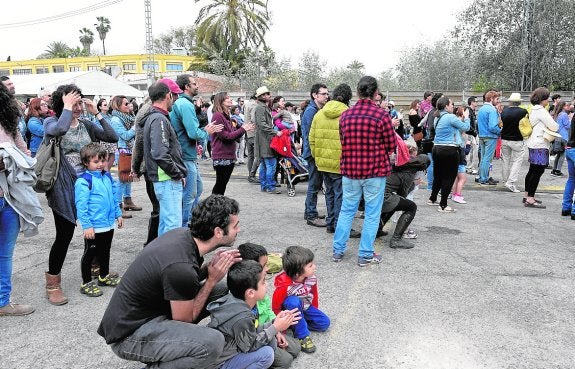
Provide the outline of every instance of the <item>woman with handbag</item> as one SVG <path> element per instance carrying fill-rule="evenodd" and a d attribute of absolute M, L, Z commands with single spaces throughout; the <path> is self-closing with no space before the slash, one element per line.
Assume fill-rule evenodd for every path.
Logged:
<path fill-rule="evenodd" d="M 555 119 L 559 126 L 558 133 L 562 136 L 553 141 L 553 150 L 555 153 L 555 159 L 551 175 L 558 176 L 562 176 L 563 174 L 561 170 L 565 157 L 565 145 L 569 138 L 569 133 L 571 125 L 571 122 L 569 118 L 569 113 L 571 109 L 570 103 L 568 102 L 561 101 L 557 106 L 555 110 Z"/>
<path fill-rule="evenodd" d="M 114 166 L 115 160 L 115 155 L 117 148 L 117 143 L 109 143 L 101 141 L 100 143 L 106 150 L 108 154 L 106 166 L 106 170 L 110 172 L 112 167 Z M 103 117 L 109 122 L 111 122 L 112 115 L 110 113 L 110 108 L 108 103 L 105 98 L 100 98 L 97 103 L 97 108 Z M 99 127 L 99 122 L 96 120 L 94 121 Z"/>
<path fill-rule="evenodd" d="M 228 183 L 237 159 L 236 155 L 237 141 L 242 136 L 248 131 L 255 129 L 254 123 L 245 123 L 240 127 L 233 127 L 230 117 L 230 110 L 233 105 L 233 101 L 227 92 L 220 92 L 214 96 L 214 101 L 212 122 L 215 124 L 224 124 L 222 131 L 211 134 L 212 148 L 212 154 L 213 166 L 216 173 L 216 181 L 212 190 L 212 194 L 217 194 L 224 195 Z"/>
<path fill-rule="evenodd" d="M 49 258 L 48 272 L 45 273 L 47 298 L 52 305 L 65 305 L 68 301 L 61 289 L 61 271 L 76 225 L 75 191 L 74 186 L 76 179 L 85 169 L 82 164 L 80 156 L 80 151 L 86 144 L 99 141 L 116 142 L 118 137 L 111 126 L 98 111 L 95 102 L 82 97 L 81 90 L 73 84 L 59 86 L 52 96 L 55 116 L 45 119 L 45 142 L 55 138 L 60 138 L 60 164 L 57 178 L 52 188 L 46 192 L 48 203 L 52 210 L 56 229 L 56 238 L 51 247 Z M 101 127 L 89 120 L 81 118 L 84 107 L 99 120 Z"/>
<path fill-rule="evenodd" d="M 119 95 L 113 97 L 111 101 L 112 116 L 111 120 L 111 124 L 119 138 L 117 154 L 118 170 L 119 183 L 118 188 L 118 202 L 122 210 L 122 216 L 125 218 L 132 218 L 131 214 L 126 214 L 126 210 L 141 211 L 142 207 L 135 205 L 132 200 L 131 191 L 131 156 L 133 147 L 135 140 L 135 126 L 134 124 L 135 116 L 130 114 L 130 104 L 128 100 L 125 96 Z"/>

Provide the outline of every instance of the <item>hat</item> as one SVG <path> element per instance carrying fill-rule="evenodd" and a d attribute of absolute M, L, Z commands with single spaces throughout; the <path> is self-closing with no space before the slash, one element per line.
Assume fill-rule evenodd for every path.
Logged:
<path fill-rule="evenodd" d="M 546 128 L 544 128 L 543 138 L 548 142 L 550 143 L 554 141 L 556 137 L 557 138 L 561 138 L 561 135 L 558 133 L 550 130 Z"/>
<path fill-rule="evenodd" d="M 391 101 L 388 101 L 388 105 L 390 105 L 395 106 L 395 102 L 393 100 L 389 100 Z"/>
<path fill-rule="evenodd" d="M 270 92 L 266 86 L 260 86 L 256 91 L 255 96 L 258 97 L 266 93 L 270 93 Z"/>
<path fill-rule="evenodd" d="M 169 89 L 171 93 L 181 94 L 183 92 L 179 87 L 172 79 L 168 78 L 163 78 L 157 81 L 160 83 L 164 83 Z"/>
<path fill-rule="evenodd" d="M 512 93 L 509 98 L 508 101 L 513 102 L 520 102 L 522 101 L 521 94 L 519 93 Z"/>

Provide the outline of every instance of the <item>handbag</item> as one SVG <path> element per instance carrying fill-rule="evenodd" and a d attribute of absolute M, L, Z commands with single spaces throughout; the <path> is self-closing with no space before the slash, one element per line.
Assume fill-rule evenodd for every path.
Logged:
<path fill-rule="evenodd" d="M 119 149 L 118 170 L 118 175 L 120 182 L 126 183 L 127 182 L 133 182 L 133 178 L 131 175 L 131 170 L 132 154 L 130 150 L 124 149 Z"/>
<path fill-rule="evenodd" d="M 552 154 L 564 153 L 563 152 L 565 151 L 565 147 L 566 141 L 565 140 L 561 138 L 561 139 L 558 138 L 554 140 L 552 144 L 552 151 L 551 149 Z"/>
<path fill-rule="evenodd" d="M 34 168 L 34 171 L 37 177 L 37 180 L 33 188 L 37 193 L 44 193 L 52 189 L 57 179 L 59 173 L 61 152 L 60 151 L 60 145 L 61 137 L 54 137 L 46 142 L 43 142 L 37 152 L 36 157 L 36 164 Z"/>

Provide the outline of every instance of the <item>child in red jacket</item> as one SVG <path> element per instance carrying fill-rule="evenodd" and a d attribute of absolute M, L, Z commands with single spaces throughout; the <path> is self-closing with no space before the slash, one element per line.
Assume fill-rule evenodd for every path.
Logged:
<path fill-rule="evenodd" d="M 303 318 L 296 325 L 292 326 L 294 337 L 300 341 L 302 352 L 311 353 L 315 352 L 316 348 L 310 337 L 310 330 L 323 332 L 329 328 L 330 324 L 330 320 L 328 316 L 318 309 L 318 301 L 317 278 L 315 275 L 316 266 L 314 262 L 314 255 L 312 251 L 306 248 L 298 246 L 290 246 L 286 250 L 282 257 L 283 271 L 277 275 L 274 282 L 275 288 L 272 300 L 272 308 L 277 315 L 282 310 L 290 310 L 296 308 L 300 311 Z"/>

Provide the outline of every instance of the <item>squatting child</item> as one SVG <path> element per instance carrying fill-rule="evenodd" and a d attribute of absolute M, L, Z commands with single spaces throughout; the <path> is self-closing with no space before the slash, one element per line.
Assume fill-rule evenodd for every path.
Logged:
<path fill-rule="evenodd" d="M 279 332 L 276 334 L 277 346 L 274 350 L 274 361 L 271 368 L 289 368 L 294 359 L 299 355 L 301 349 L 299 341 L 288 335 Z M 266 265 L 268 261 L 268 253 L 264 246 L 252 243 L 245 243 L 238 246 L 242 260 L 252 260 L 257 262 L 264 268 L 264 272 L 268 272 Z M 262 300 L 258 301 L 256 305 L 252 310 L 259 325 L 263 325 L 274 320 L 276 316 L 272 310 L 270 297 L 267 294 Z"/>
<path fill-rule="evenodd" d="M 87 170 L 75 181 L 75 202 L 78 220 L 83 230 L 85 247 L 81 262 L 82 282 L 80 292 L 91 297 L 97 297 L 103 294 L 99 286 L 105 286 L 116 287 L 121 278 L 115 273 L 109 273 L 110 252 L 114 231 L 114 227 L 116 220 L 119 228 L 123 227 L 123 220 L 117 199 L 115 184 L 109 172 L 104 170 L 106 162 L 107 152 L 103 147 L 96 143 L 90 143 L 82 148 L 80 152 L 82 163 Z M 91 273 L 92 261 L 96 256 L 100 265 L 100 271 L 97 280 L 92 280 Z"/>
<path fill-rule="evenodd" d="M 252 312 L 258 301 L 262 300 L 266 295 L 265 272 L 260 264 L 252 260 L 244 260 L 230 267 L 227 277 L 227 283 L 230 293 L 223 297 L 211 303 L 206 307 L 211 314 L 211 320 L 208 326 L 218 330 L 224 335 L 225 341 L 224 349 L 218 361 L 221 369 L 244 368 L 268 368 L 274 362 L 274 355 L 275 337 L 277 333 L 286 329 L 299 319 L 299 314 L 298 310 L 278 312 L 275 321 L 264 324 L 259 324 Z"/>
<path fill-rule="evenodd" d="M 302 351 L 308 353 L 313 353 L 317 349 L 310 337 L 310 330 L 323 332 L 328 329 L 330 325 L 330 318 L 318 308 L 318 299 L 317 278 L 315 275 L 316 266 L 314 262 L 314 255 L 312 251 L 306 248 L 298 246 L 290 246 L 286 250 L 282 257 L 283 271 L 277 275 L 274 282 L 275 288 L 272 300 L 272 309 L 276 314 L 283 309 L 290 310 L 297 308 L 301 313 L 302 317 L 297 324 L 292 327 L 295 338 L 300 341 Z"/>

